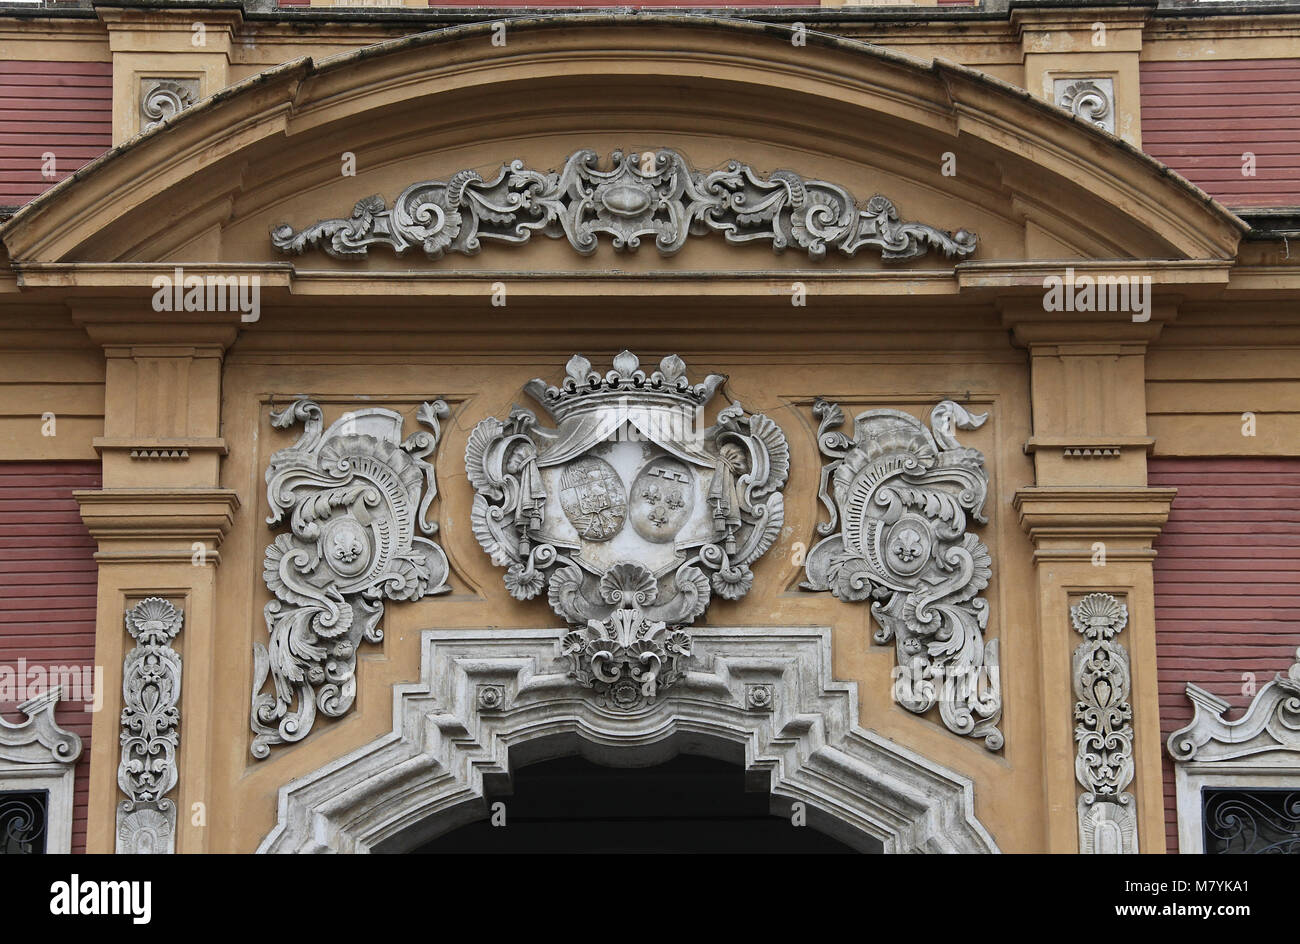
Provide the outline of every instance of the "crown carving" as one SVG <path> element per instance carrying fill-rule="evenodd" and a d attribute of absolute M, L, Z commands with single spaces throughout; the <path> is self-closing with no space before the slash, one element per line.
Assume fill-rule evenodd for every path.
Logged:
<path fill-rule="evenodd" d="M 601 408 L 609 404 L 610 399 L 635 394 L 640 404 L 657 402 L 689 409 L 705 406 L 727 377 L 721 374 L 709 374 L 702 382 L 693 384 L 688 380 L 686 365 L 680 356 L 671 353 L 660 361 L 659 369 L 649 373 L 642 369 L 639 358 L 627 349 L 613 358 L 612 369 L 603 374 L 593 369 L 591 361 L 581 355 L 572 356 L 566 366 L 566 377 L 559 386 L 549 385 L 538 377 L 525 385 L 525 389 L 558 421 L 565 416 L 591 408 Z"/>

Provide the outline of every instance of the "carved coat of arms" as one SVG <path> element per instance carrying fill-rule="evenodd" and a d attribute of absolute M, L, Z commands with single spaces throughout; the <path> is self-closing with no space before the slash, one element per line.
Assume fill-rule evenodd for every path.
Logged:
<path fill-rule="evenodd" d="M 545 592 L 556 614 L 578 627 L 564 646 L 575 662 L 574 675 L 622 708 L 646 700 L 669 681 L 659 666 L 674 666 L 689 649 L 689 638 L 675 630 L 701 616 L 714 593 L 730 600 L 745 596 L 753 581 L 751 565 L 773 544 L 785 520 L 781 491 L 788 475 L 789 449 L 783 432 L 772 419 L 734 404 L 719 411 L 714 425 L 704 428 L 700 416 L 726 377 L 715 373 L 692 385 L 681 357 L 670 355 L 652 373 L 642 369 L 638 357 L 624 350 L 604 375 L 578 354 L 568 362 L 566 379 L 556 388 L 537 378 L 525 387 L 556 423 L 553 428 L 541 425 L 533 412 L 516 406 L 505 420 L 486 418 L 471 432 L 466 455 L 467 474 L 476 491 L 472 512 L 473 532 L 494 563 L 506 568 L 505 584 L 512 596 L 525 601 Z M 642 697 L 629 690 L 636 681 Z"/>

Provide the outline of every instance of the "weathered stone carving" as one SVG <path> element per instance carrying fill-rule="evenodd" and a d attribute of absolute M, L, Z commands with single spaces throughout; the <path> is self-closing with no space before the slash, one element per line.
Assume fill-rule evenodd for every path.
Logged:
<path fill-rule="evenodd" d="M 1111 133 L 1115 133 L 1114 80 L 1110 78 L 1088 79 L 1055 79 L 1054 87 L 1057 105 Z"/>
<path fill-rule="evenodd" d="M 0 716 L 0 760 L 20 764 L 74 763 L 82 752 L 82 742 L 78 735 L 59 726 L 55 719 L 55 709 L 62 693 L 61 686 L 56 685 L 16 706 L 26 717 L 22 723 L 10 723 Z"/>
<path fill-rule="evenodd" d="M 270 417 L 279 429 L 305 423 L 299 442 L 272 455 L 266 475 L 273 527 L 289 512 L 290 532 L 279 535 L 266 551 L 264 581 L 276 598 L 264 610 L 270 640 L 269 647 L 256 642 L 251 721 L 254 757 L 266 758 L 272 745 L 300 740 L 310 732 L 317 711 L 335 718 L 349 711 L 356 693 L 355 666 L 359 643 L 382 641 L 381 619 L 385 600 L 412 600 L 447 591 L 448 562 L 441 548 L 431 540 L 438 527 L 426 517 L 437 492 L 434 466 L 425 460 L 437 449 L 447 405 L 440 400 L 420 405 L 417 419 L 427 427 L 402 441 L 402 415 L 376 407 L 347 413 L 324 431 L 321 407 L 311 400 L 301 399 Z M 273 679 L 272 692 L 262 692 L 268 675 Z"/>
<path fill-rule="evenodd" d="M 1231 722 L 1224 717 L 1230 708 L 1230 704 L 1191 682 L 1186 687 L 1186 693 L 1195 706 L 1192 722 L 1168 736 L 1167 749 L 1175 761 L 1200 763 L 1235 760 L 1267 752 L 1300 752 L 1300 650 L 1296 650 L 1297 662 L 1291 666 L 1285 676 L 1280 674 L 1261 688 L 1241 718 Z"/>
<path fill-rule="evenodd" d="M 25 841 L 34 844 L 37 828 L 43 836 L 43 848 L 48 853 L 66 854 L 71 850 L 75 765 L 82 752 L 82 742 L 78 735 L 59 726 L 55 718 L 55 709 L 62 695 L 62 686 L 54 685 L 17 705 L 18 710 L 26 716 L 23 722 L 13 724 L 0 717 L 0 794 L 6 791 L 46 791 L 43 823 L 33 816 L 37 811 L 29 807 L 18 811 L 16 820 L 10 815 L 7 825 L 19 828 L 25 823 L 29 825 Z M 9 836 L 11 842 L 24 845 L 24 836 Z M 4 850 L 6 837 L 0 834 L 0 853 Z"/>
<path fill-rule="evenodd" d="M 199 87 L 199 79 L 143 78 L 141 82 L 140 110 L 141 114 L 141 131 L 147 131 L 198 101 Z"/>
<path fill-rule="evenodd" d="M 562 652 L 570 661 L 570 677 L 595 690 L 601 705 L 626 710 L 635 709 L 653 701 L 660 687 L 667 688 L 682 677 L 685 668 L 680 664 L 691 655 L 691 640 L 686 632 L 669 629 L 663 621 L 649 621 L 638 608 L 621 608 L 613 611 L 607 620 L 589 620 L 588 625 L 569 633 L 562 642 Z"/>
<path fill-rule="evenodd" d="M 713 594 L 739 600 L 753 584 L 752 564 L 773 544 L 785 519 L 781 490 L 788 475 L 789 449 L 781 429 L 764 414 L 747 414 L 738 403 L 720 410 L 715 425 L 704 430 L 698 417 L 726 377 L 714 373 L 698 384 L 689 383 L 684 362 L 674 354 L 664 358 L 658 371 L 645 372 L 636 356 L 624 350 L 606 374 L 597 373 L 586 358 L 574 355 L 560 388 L 535 378 L 525 389 L 545 407 L 558 426 L 542 428 L 533 412 L 516 407 L 505 421 L 486 418 L 471 432 L 466 454 L 467 476 L 477 492 L 472 509 L 472 531 L 497 566 L 506 567 L 505 585 L 514 598 L 526 601 L 545 591 L 555 613 L 581 629 L 569 638 L 575 678 L 607 696 L 615 685 L 614 702 L 631 705 L 627 680 L 638 680 L 648 700 L 677 677 L 677 661 L 689 653 L 689 637 L 679 630 L 704 612 Z"/>
<path fill-rule="evenodd" d="M 861 726 L 856 684 L 831 678 L 831 630 L 823 626 L 700 626 L 694 630 L 692 667 L 655 710 L 614 710 L 567 681 L 567 660 L 556 657 L 567 629 L 435 629 L 420 633 L 421 665 L 418 681 L 393 687 L 391 728 L 367 744 L 295 778 L 280 789 L 276 824 L 257 851 L 266 853 L 399 852 L 464 823 L 465 802 L 485 796 L 485 783 L 507 778 L 524 754 L 533 762 L 578 753 L 612 766 L 640 766 L 683 748 L 734 761 L 743 755 L 749 783 L 768 786 L 784 812 L 792 801 L 802 801 L 814 828 L 824 829 L 862 850 L 892 853 L 997 852 L 997 845 L 975 816 L 974 784 L 962 775 Z M 509 691 L 506 702 L 484 711 L 480 694 L 489 684 Z M 764 710 L 756 710 L 755 688 L 768 688 Z"/>
<path fill-rule="evenodd" d="M 863 248 L 877 249 L 887 262 L 921 257 L 932 247 L 950 257 L 968 257 L 977 246 L 977 236 L 962 229 L 953 234 L 924 224 L 902 221 L 893 203 L 879 194 L 861 205 L 842 187 L 779 169 L 764 179 L 747 165 L 731 160 L 723 169 L 696 173 L 678 151 L 663 149 L 645 154 L 614 152 L 610 169 L 601 169 L 597 152 L 583 149 L 570 155 L 560 173 L 528 170 L 520 159 L 509 162 L 488 182 L 473 170 L 462 170 L 445 181 L 418 181 L 400 194 L 391 210 L 378 194 L 358 201 L 350 218 L 321 221 L 298 231 L 283 223 L 271 232 L 273 246 L 294 255 L 317 246 L 336 258 L 364 257 L 372 245 L 387 245 L 399 254 L 418 246 L 433 260 L 447 253 L 477 254 L 484 240 L 523 245 L 538 231 L 551 238 L 564 238 L 583 256 L 595 252 L 601 234 L 609 236 L 615 249 L 637 250 L 643 238 L 651 239 L 663 256 L 678 252 L 689 236 L 718 232 L 730 243 L 767 242 L 777 253 L 793 245 L 816 261 L 832 248 L 850 257 Z"/>
<path fill-rule="evenodd" d="M 1134 778 L 1132 708 L 1128 701 L 1131 684 L 1129 658 L 1125 648 L 1113 639 L 1128 623 L 1127 607 L 1110 593 L 1090 593 L 1070 608 L 1072 624 L 1087 640 L 1073 651 L 1073 680 L 1075 695 L 1076 778 L 1084 791 L 1078 799 L 1080 852 L 1087 853 L 1138 853 L 1136 810 L 1133 794 L 1124 791 Z"/>
<path fill-rule="evenodd" d="M 844 601 L 871 601 L 871 611 L 880 627 L 874 637 L 877 643 L 895 642 L 897 654 L 895 697 L 908 710 L 921 714 L 938 705 L 943 723 L 955 733 L 983 738 L 987 748 L 998 751 L 1003 743 L 997 641 L 984 642 L 989 606 L 979 595 L 991 577 L 991 558 L 986 546 L 967 530 L 966 513 L 982 524 L 988 479 L 981 452 L 958 445 L 953 428 L 978 429 L 987 415 L 973 416 L 953 400 L 940 402 L 931 413 L 932 432 L 913 416 L 894 410 L 872 410 L 855 417 L 853 439 L 833 430 L 845 421 L 840 407 L 819 399 L 813 409 L 820 422 L 819 447 L 828 460 L 822 470 L 820 496 L 831 518 L 817 527 L 823 538 L 807 553 L 805 590 L 828 591 Z"/>
<path fill-rule="evenodd" d="M 183 614 L 165 599 L 150 596 L 126 611 L 126 628 L 138 644 L 124 657 L 121 754 L 117 782 L 128 799 L 118 802 L 116 853 L 171 853 L 174 847 L 177 814 L 174 800 L 165 795 L 178 784 L 177 751 L 179 740 L 182 657 L 169 645 L 182 628 Z"/>

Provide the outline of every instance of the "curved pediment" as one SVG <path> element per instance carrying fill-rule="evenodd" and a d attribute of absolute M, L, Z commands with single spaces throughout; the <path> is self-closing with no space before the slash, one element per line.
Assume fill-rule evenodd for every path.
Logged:
<path fill-rule="evenodd" d="M 27 206 L 0 231 L 13 264 L 189 262 L 263 264 L 293 259 L 299 270 L 544 272 L 773 271 L 816 269 L 949 268 L 958 261 L 1005 262 L 1040 259 L 1232 259 L 1244 224 L 1200 191 L 1140 152 L 1024 92 L 963 66 L 914 59 L 857 42 L 765 24 L 694 16 L 637 15 L 631 31 L 624 15 L 564 15 L 509 20 L 503 46 L 489 22 L 422 34 L 322 60 L 296 59 L 228 89 L 116 148 Z M 601 156 L 595 164 L 571 159 L 585 149 Z"/>

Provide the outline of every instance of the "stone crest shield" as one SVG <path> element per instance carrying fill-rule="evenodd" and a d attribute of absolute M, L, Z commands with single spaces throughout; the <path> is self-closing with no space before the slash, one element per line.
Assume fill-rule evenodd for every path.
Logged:
<path fill-rule="evenodd" d="M 525 601 L 545 592 L 555 612 L 570 623 L 613 634 L 616 611 L 633 608 L 646 626 L 682 627 L 702 615 L 714 593 L 729 599 L 744 597 L 752 583 L 751 565 L 773 544 L 785 519 L 781 492 L 789 470 L 789 449 L 783 432 L 771 419 L 733 404 L 720 410 L 713 425 L 704 428 L 701 416 L 726 377 L 715 373 L 692 385 L 680 356 L 666 356 L 655 371 L 645 372 L 636 356 L 626 350 L 613 359 L 613 369 L 602 375 L 580 354 L 568 361 L 566 378 L 557 388 L 535 378 L 525 388 L 556 422 L 553 428 L 541 425 L 533 412 L 516 406 L 505 421 L 493 417 L 481 421 L 471 433 L 466 454 L 467 474 L 476 491 L 471 520 L 476 538 L 498 566 L 506 567 L 505 584 L 512 596 Z M 593 676 L 603 683 L 613 670 L 606 666 Z M 645 629 L 646 645 L 659 634 Z M 652 671 L 646 695 L 655 688 Z"/>

